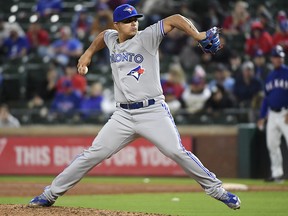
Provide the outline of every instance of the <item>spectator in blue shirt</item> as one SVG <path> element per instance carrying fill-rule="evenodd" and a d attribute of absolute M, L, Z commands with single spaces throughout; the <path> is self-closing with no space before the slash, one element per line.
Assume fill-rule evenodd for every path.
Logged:
<path fill-rule="evenodd" d="M 91 28 L 93 21 L 93 17 L 88 14 L 86 8 L 81 8 L 81 10 L 77 11 L 72 18 L 71 26 L 72 32 L 72 33 L 75 38 L 84 39 L 89 36 Z"/>
<path fill-rule="evenodd" d="M 254 60 L 253 61 L 255 68 L 255 76 L 264 83 L 265 80 L 269 73 L 271 69 L 271 67 L 269 63 L 267 62 L 264 54 L 262 50 L 258 49 L 260 50 L 257 50 L 252 60 Z"/>
<path fill-rule="evenodd" d="M 257 97 L 261 95 L 262 90 L 262 86 L 261 81 L 257 78 L 256 77 L 254 71 L 254 66 L 252 62 L 248 61 L 243 63 L 242 68 L 242 76 L 236 78 L 234 89 L 234 94 L 238 103 L 240 107 L 247 107 L 247 108 L 251 107 L 252 103 L 252 101 L 256 99 Z"/>
<path fill-rule="evenodd" d="M 38 0 L 36 4 L 36 11 L 39 15 L 41 17 L 48 16 L 54 13 L 58 13 L 62 11 L 62 0 Z"/>
<path fill-rule="evenodd" d="M 77 39 L 72 37 L 71 28 L 68 26 L 63 26 L 60 31 L 60 38 L 52 43 L 50 47 L 50 57 L 52 57 L 56 62 L 62 66 L 66 66 L 71 59 L 71 61 L 75 60 L 76 61 L 80 56 L 83 52 L 83 44 Z"/>
<path fill-rule="evenodd" d="M 102 104 L 104 100 L 103 91 L 103 87 L 101 83 L 99 82 L 95 82 L 97 83 L 93 83 L 90 89 L 89 94 L 88 96 L 83 99 L 81 104 L 80 111 L 81 114 L 84 119 L 90 118 L 94 116 L 96 116 L 102 113 Z"/>
<path fill-rule="evenodd" d="M 10 36 L 4 39 L 3 45 L 6 55 L 7 58 L 12 60 L 21 58 L 27 54 L 29 50 L 29 44 L 27 38 L 24 36 L 20 36 L 16 30 L 12 29 L 10 32 Z"/>
<path fill-rule="evenodd" d="M 58 118 L 59 119 L 69 117 L 74 117 L 78 113 L 80 106 L 82 98 L 81 99 L 81 94 L 77 91 L 73 90 L 71 81 L 67 80 L 66 82 L 63 82 L 63 88 L 66 89 L 62 92 L 57 93 L 54 98 L 51 105 L 50 111 L 52 119 Z"/>
<path fill-rule="evenodd" d="M 218 84 L 224 87 L 225 91 L 227 91 L 231 93 L 233 90 L 235 81 L 233 77 L 232 78 L 230 72 L 228 69 L 224 64 L 218 63 L 214 71 L 214 79 L 211 80 L 209 84 L 210 90 Z"/>

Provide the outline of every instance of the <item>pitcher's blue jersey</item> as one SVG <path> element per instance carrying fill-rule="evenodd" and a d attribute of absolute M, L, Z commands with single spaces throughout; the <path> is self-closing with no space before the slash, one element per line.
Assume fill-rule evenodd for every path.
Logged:
<path fill-rule="evenodd" d="M 284 108 L 288 109 L 288 67 L 285 65 L 283 65 L 278 68 L 273 70 L 268 76 L 265 82 L 265 96 L 261 109 L 261 118 L 263 118 L 267 115 L 268 107 L 272 110 L 280 110 Z"/>

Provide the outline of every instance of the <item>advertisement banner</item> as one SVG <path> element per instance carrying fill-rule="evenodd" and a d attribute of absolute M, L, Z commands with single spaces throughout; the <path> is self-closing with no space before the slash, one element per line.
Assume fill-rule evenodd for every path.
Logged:
<path fill-rule="evenodd" d="M 70 164 L 73 159 L 85 149 L 89 148 L 94 138 L 95 137 L 68 137 L 0 137 L 0 175 L 8 174 L 31 175 L 56 175 L 61 172 L 64 168 Z M 107 175 L 156 176 L 182 176 L 186 175 L 177 164 L 162 154 L 155 146 L 145 139 L 141 138 L 131 143 L 123 149 L 91 170 L 88 175 Z M 191 152 L 192 146 L 192 140 L 190 136 L 181 137 L 183 146 Z"/>

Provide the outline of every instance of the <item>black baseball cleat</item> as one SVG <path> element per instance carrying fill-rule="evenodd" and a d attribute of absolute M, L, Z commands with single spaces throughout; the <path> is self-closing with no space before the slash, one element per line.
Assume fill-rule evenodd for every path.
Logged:
<path fill-rule="evenodd" d="M 265 178 L 265 182 L 270 182 L 279 183 L 283 183 L 284 181 L 284 177 L 282 176 L 278 176 L 280 177 L 270 177 L 266 179 Z"/>
<path fill-rule="evenodd" d="M 40 194 L 42 195 L 37 196 L 30 201 L 28 205 L 30 207 L 49 207 L 53 205 L 54 203 L 53 201 L 49 201 L 44 194 Z"/>

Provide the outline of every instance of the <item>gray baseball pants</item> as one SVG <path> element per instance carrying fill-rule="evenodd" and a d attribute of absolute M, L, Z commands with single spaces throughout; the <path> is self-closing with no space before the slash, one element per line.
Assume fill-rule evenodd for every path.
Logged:
<path fill-rule="evenodd" d="M 71 188 L 85 176 L 92 168 L 119 151 L 126 146 L 137 137 L 141 136 L 152 142 L 162 153 L 176 162 L 186 173 L 200 184 L 207 194 L 215 198 L 220 198 L 225 191 L 222 187 L 222 182 L 200 162 L 198 158 L 192 153 L 186 150 L 182 144 L 180 137 L 172 116 L 166 103 L 161 100 L 148 107 L 132 110 L 127 110 L 119 108 L 115 111 L 109 120 L 100 131 L 90 147 L 81 154 L 75 159 L 71 163 L 68 167 L 53 180 L 52 184 L 45 189 L 44 194 L 51 201 L 55 201 L 58 197 L 62 195 Z"/>

